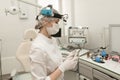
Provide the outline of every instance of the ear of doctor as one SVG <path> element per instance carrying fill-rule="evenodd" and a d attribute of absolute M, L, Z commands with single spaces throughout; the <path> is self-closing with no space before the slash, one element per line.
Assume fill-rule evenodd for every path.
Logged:
<path fill-rule="evenodd" d="M 68 55 L 66 59 L 59 67 L 59 69 L 63 72 L 67 71 L 68 70 L 73 70 L 76 66 L 78 62 L 78 50 L 75 50 L 73 51 Z"/>

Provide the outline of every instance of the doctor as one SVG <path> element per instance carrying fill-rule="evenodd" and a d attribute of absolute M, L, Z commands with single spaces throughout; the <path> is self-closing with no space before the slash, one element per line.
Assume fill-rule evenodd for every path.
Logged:
<path fill-rule="evenodd" d="M 31 68 L 31 72 L 33 79 L 34 80 L 64 80 L 64 73 L 65 71 L 74 69 L 77 64 L 78 58 L 79 57 L 76 57 L 74 52 L 73 52 L 69 55 L 68 56 L 64 62 L 62 60 L 62 56 L 58 48 L 58 46 L 55 38 L 54 38 L 50 35 L 56 34 L 59 30 L 59 24 L 58 26 L 59 20 L 63 17 L 54 9 L 53 8 L 53 13 L 58 15 L 50 16 L 42 16 L 41 19 L 38 20 L 38 24 L 34 28 L 39 30 L 39 33 L 35 40 L 32 43 L 32 44 L 30 52 Z"/>

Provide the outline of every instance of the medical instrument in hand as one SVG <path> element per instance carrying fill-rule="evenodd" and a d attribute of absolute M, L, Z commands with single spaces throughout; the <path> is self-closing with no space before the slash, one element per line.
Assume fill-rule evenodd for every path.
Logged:
<path fill-rule="evenodd" d="M 79 58 L 79 52 L 82 50 L 78 49 L 77 48 L 76 53 L 74 56 L 78 56 Z"/>
<path fill-rule="evenodd" d="M 71 56 L 67 58 L 66 59 L 59 67 L 59 69 L 63 72 L 68 71 L 66 70 L 71 70 L 75 69 L 75 68 L 77 65 L 78 61 L 78 57 L 74 56 L 73 57 Z"/>
<path fill-rule="evenodd" d="M 79 57 L 88 53 L 89 51 L 90 50 L 82 49 L 76 49 L 74 50 L 68 54 L 72 54 L 71 55 Z"/>
<path fill-rule="evenodd" d="M 76 49 L 76 55 L 79 57 L 84 55 L 90 52 L 89 50 L 85 49 Z"/>

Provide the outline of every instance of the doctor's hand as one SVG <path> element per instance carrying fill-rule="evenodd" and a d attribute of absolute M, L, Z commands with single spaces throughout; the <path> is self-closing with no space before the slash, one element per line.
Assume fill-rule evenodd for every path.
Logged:
<path fill-rule="evenodd" d="M 59 67 L 59 69 L 63 72 L 67 71 L 68 70 L 73 70 L 76 66 L 78 62 L 78 57 L 77 56 L 73 56 L 75 57 L 67 58 Z"/>
<path fill-rule="evenodd" d="M 74 57 L 75 55 L 77 57 L 79 53 L 79 49 L 75 49 L 77 50 L 74 50 L 71 52 L 69 54 L 66 58 L 66 59 L 70 59 Z"/>

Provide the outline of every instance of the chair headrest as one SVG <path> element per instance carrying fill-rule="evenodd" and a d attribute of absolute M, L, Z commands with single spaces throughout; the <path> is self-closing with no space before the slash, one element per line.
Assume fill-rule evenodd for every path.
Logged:
<path fill-rule="evenodd" d="M 37 31 L 34 29 L 30 28 L 30 29 L 25 30 L 23 38 L 25 39 L 23 40 L 31 40 L 35 39 L 37 35 Z"/>

